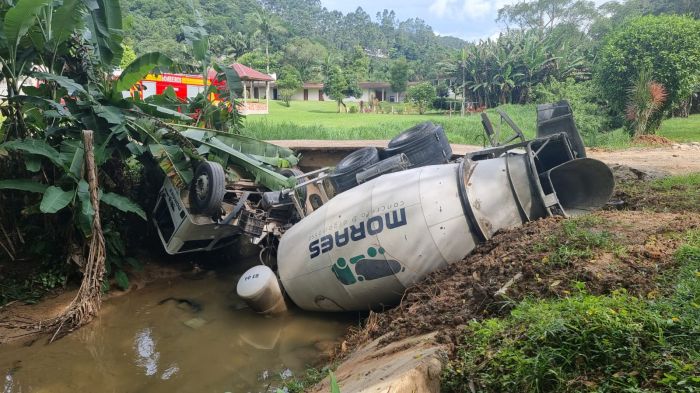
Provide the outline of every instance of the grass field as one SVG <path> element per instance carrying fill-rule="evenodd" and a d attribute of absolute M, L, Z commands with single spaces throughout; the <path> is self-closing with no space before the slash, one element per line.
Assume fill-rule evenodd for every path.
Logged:
<path fill-rule="evenodd" d="M 700 115 L 692 115 L 687 118 L 673 118 L 665 120 L 662 124 L 658 134 L 675 141 L 681 142 L 700 141 Z"/>
<path fill-rule="evenodd" d="M 286 139 L 389 139 L 406 129 L 420 122 L 429 121 L 443 126 L 451 143 L 476 144 L 484 144 L 484 139 L 480 116 L 475 113 L 464 117 L 446 115 L 441 113 L 409 114 L 337 113 L 336 102 L 293 101 L 289 108 L 277 101 L 270 101 L 270 115 L 258 115 L 248 116 L 245 122 L 244 134 L 267 140 Z M 678 142 L 700 141 L 700 115 L 694 115 L 687 118 L 677 118 L 665 120 L 658 134 Z M 526 137 L 534 137 L 536 120 L 535 105 L 505 105 L 501 107 L 523 131 Z M 597 135 L 593 138 L 584 138 L 587 145 L 614 148 L 631 147 L 630 138 L 620 129 L 609 133 Z M 499 118 L 494 109 L 487 111 L 495 127 L 499 127 Z M 504 124 L 502 128 L 505 135 L 510 135 L 510 129 Z"/>
<path fill-rule="evenodd" d="M 423 115 L 409 114 L 337 113 L 337 105 L 333 102 L 293 101 L 288 109 L 279 102 L 270 101 L 270 115 L 248 116 L 245 122 L 245 134 L 266 140 L 281 139 L 390 139 L 407 128 L 424 121 L 431 121 L 444 127 L 450 141 L 454 143 L 483 144 L 483 133 L 479 114 L 474 114 L 463 117 L 455 116 L 451 117 L 436 113 L 428 113 Z M 503 108 L 522 129 L 526 136 L 533 136 L 535 124 L 535 105 L 508 105 Z M 493 110 L 488 110 L 489 115 L 497 128 L 498 115 Z M 503 130 L 508 131 L 507 125 Z"/>

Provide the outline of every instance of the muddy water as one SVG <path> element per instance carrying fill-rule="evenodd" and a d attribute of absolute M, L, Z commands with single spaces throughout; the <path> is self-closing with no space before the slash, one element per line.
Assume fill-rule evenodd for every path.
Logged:
<path fill-rule="evenodd" d="M 105 302 L 100 318 L 86 327 L 48 346 L 39 341 L 30 347 L 7 345 L 0 347 L 0 377 L 4 374 L 3 393 L 52 392 L 255 392 L 270 391 L 283 380 L 303 371 L 307 365 L 318 365 L 324 351 L 338 339 L 352 321 L 352 315 L 311 314 L 294 309 L 285 316 L 272 318 L 260 316 L 247 309 L 235 294 L 235 274 L 210 272 L 195 280 L 180 278 L 151 284 L 145 288 Z M 188 305 L 171 301 L 159 306 L 158 302 L 169 296 L 192 299 L 203 306 L 198 313 Z"/>

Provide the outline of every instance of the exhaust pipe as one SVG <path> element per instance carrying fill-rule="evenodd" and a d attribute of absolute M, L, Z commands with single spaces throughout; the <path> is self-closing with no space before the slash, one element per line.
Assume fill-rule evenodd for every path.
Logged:
<path fill-rule="evenodd" d="M 302 309 L 317 311 L 343 311 L 377 309 L 397 304 L 406 288 L 418 282 L 431 272 L 461 260 L 479 244 L 501 229 L 517 227 L 528 221 L 556 214 L 575 215 L 603 206 L 612 193 L 614 182 L 610 169 L 602 162 L 587 158 L 569 160 L 544 171 L 535 154 L 507 153 L 495 158 L 474 161 L 467 159 L 460 163 L 422 167 L 384 175 L 338 195 L 295 225 L 282 236 L 278 250 L 278 272 L 284 289 L 294 303 Z"/>

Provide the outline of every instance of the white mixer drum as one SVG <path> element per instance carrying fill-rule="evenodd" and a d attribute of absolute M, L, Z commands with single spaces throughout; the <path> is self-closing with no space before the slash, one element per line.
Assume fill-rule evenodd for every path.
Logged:
<path fill-rule="evenodd" d="M 463 210 L 458 188 L 458 164 L 423 167 L 385 175 L 340 194 L 286 232 L 281 240 L 278 251 L 278 267 L 282 285 L 295 304 L 304 309 L 329 311 L 362 310 L 387 306 L 396 302 L 407 288 L 430 272 L 462 258 L 475 247 L 478 241 L 470 231 Z"/>
<path fill-rule="evenodd" d="M 278 250 L 278 269 L 282 285 L 295 304 L 306 310 L 333 311 L 377 309 L 398 303 L 406 288 L 418 282 L 428 274 L 450 263 L 460 261 L 480 243 L 492 237 L 498 230 L 517 227 L 528 221 L 554 214 L 575 215 L 602 207 L 612 194 L 614 180 L 610 169 L 602 162 L 588 158 L 572 159 L 538 173 L 536 163 L 530 154 L 508 154 L 490 159 L 423 167 L 384 175 L 340 194 L 295 225 L 282 236 Z"/>

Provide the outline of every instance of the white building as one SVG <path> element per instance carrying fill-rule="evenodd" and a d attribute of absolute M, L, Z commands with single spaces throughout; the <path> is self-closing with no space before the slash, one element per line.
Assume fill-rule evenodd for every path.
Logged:
<path fill-rule="evenodd" d="M 359 86 L 362 92 L 360 97 L 350 99 L 350 101 L 362 101 L 368 103 L 372 102 L 375 98 L 380 101 L 401 102 L 405 99 L 405 92 L 399 93 L 392 90 L 390 82 L 359 82 Z M 291 100 L 300 101 L 323 101 L 332 100 L 327 95 L 323 93 L 323 83 L 305 82 L 299 90 L 292 95 Z M 276 100 L 280 99 L 278 91 L 274 81 L 271 85 L 271 98 Z M 264 97 L 264 91 L 252 94 L 255 98 Z M 419 82 L 408 82 L 409 87 Z"/>

